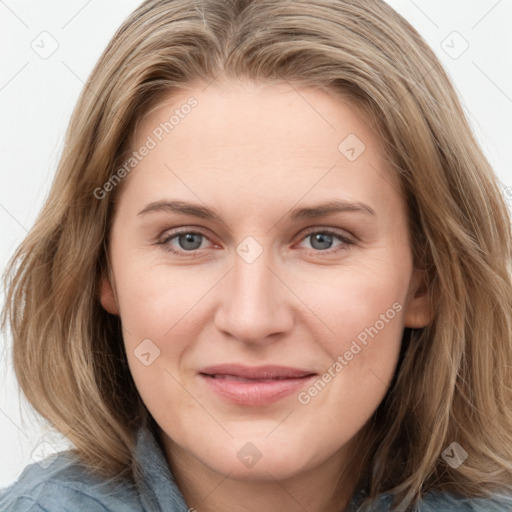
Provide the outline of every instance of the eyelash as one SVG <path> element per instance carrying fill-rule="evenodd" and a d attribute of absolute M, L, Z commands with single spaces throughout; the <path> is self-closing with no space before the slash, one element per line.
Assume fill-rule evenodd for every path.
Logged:
<path fill-rule="evenodd" d="M 339 251 L 349 250 L 350 246 L 355 244 L 353 241 L 337 232 L 328 228 L 324 229 L 314 229 L 308 232 L 302 237 L 301 242 L 309 236 L 320 233 L 335 237 L 344 244 L 333 249 L 319 250 L 309 249 L 308 252 L 321 253 L 331 253 Z M 180 256 L 189 257 L 196 257 L 198 250 L 188 251 L 179 251 L 173 248 L 169 245 L 169 241 L 181 235 L 190 234 L 199 235 L 207 239 L 209 238 L 203 233 L 197 231 L 187 230 L 182 230 L 170 234 L 156 244 L 159 245 L 166 251 Z"/>

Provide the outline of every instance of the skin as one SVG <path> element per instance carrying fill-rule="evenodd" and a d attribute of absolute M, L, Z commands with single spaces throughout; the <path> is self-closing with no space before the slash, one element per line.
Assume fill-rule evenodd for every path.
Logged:
<path fill-rule="evenodd" d="M 141 120 L 134 135 L 133 150 L 141 147 L 159 124 L 193 95 L 199 104 L 132 170 L 119 191 L 109 243 L 110 277 L 103 280 L 100 301 L 106 310 L 121 317 L 129 365 L 141 397 L 160 428 L 165 455 L 188 504 L 201 512 L 245 510 L 330 511 L 344 509 L 355 489 L 357 472 L 355 441 L 383 398 L 396 368 L 404 327 L 424 327 L 431 319 L 421 272 L 413 267 L 406 208 L 396 179 L 385 166 L 385 155 L 372 125 L 357 108 L 318 89 L 230 81 L 196 86 L 171 97 Z M 401 309 L 308 404 L 299 403 L 296 392 L 270 405 L 252 406 L 233 404 L 213 392 L 198 375 L 200 369 L 212 364 L 237 363 L 250 366 L 270 364 L 307 368 L 321 376 L 366 328 L 372 326 L 397 302 Z M 285 217 L 293 208 L 310 206 L 335 199 L 367 204 L 374 212 L 349 211 L 291 221 Z M 163 210 L 138 214 L 151 202 L 174 199 L 215 209 L 225 223 Z M 360 157 L 351 162 L 337 147 L 351 133 L 366 145 Z M 235 251 L 248 235 L 254 238 L 263 252 L 250 264 Z M 160 350 L 159 356 L 147 367 L 133 353 L 145 338 Z M 249 441 L 261 452 L 261 459 L 251 467 L 244 465 L 236 454 Z M 203 234 L 188 254 L 185 237 L 170 237 L 178 228 Z M 354 243 L 348 245 L 336 236 L 321 245 L 313 235 L 329 228 Z M 173 254 L 157 243 L 167 238 L 166 245 L 184 254 Z"/>

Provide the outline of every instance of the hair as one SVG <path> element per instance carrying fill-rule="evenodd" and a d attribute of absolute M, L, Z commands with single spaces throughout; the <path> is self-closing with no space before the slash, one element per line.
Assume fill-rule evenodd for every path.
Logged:
<path fill-rule="evenodd" d="M 127 364 L 120 318 L 105 311 L 99 302 L 99 284 L 108 271 L 108 241 L 115 199 L 123 182 L 99 199 L 94 191 L 110 180 L 129 149 L 136 124 L 157 103 L 196 83 L 240 79 L 317 88 L 346 99 L 366 113 L 383 143 L 406 202 L 414 266 L 423 271 L 434 320 L 423 329 L 404 328 L 400 358 L 390 389 L 366 426 L 363 460 L 369 500 L 384 492 L 392 492 L 393 506 L 414 504 L 428 491 L 444 491 L 467 497 L 490 497 L 492 492 L 512 489 L 512 302 L 510 218 L 497 178 L 474 137 L 463 108 L 442 65 L 418 32 L 383 0 L 148 0 L 141 4 L 118 29 L 89 76 L 72 115 L 54 181 L 35 224 L 14 253 L 5 272 L 6 301 L 1 326 L 9 325 L 13 340 L 13 365 L 23 393 L 38 413 L 71 441 L 79 458 L 106 477 L 134 479 L 135 431 L 154 422 L 139 396 Z M 440 455 L 454 441 L 470 455 L 457 469 L 448 465 Z"/>

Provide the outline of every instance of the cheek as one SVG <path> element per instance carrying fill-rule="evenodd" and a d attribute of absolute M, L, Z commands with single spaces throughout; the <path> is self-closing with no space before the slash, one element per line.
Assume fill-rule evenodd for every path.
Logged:
<path fill-rule="evenodd" d="M 195 310 L 200 310 L 199 303 L 211 287 L 215 276 L 200 276 L 197 272 L 156 264 L 149 259 L 141 257 L 139 262 L 135 261 L 133 265 L 128 265 L 117 274 L 118 282 L 117 288 L 120 298 L 120 314 L 129 339 L 144 337 L 162 340 L 177 331 L 183 331 L 184 326 L 189 327 L 194 324 L 190 319 L 196 319 Z"/>
<path fill-rule="evenodd" d="M 328 280 L 316 279 L 316 286 L 304 286 L 303 290 L 307 295 L 307 300 L 317 315 L 309 326 L 316 325 L 315 337 L 325 355 L 323 372 L 315 382 L 298 397 L 298 401 L 308 410 L 330 411 L 329 416 L 334 423 L 340 421 L 347 422 L 347 411 L 351 411 L 351 423 L 355 429 L 365 423 L 383 398 L 394 374 L 400 350 L 403 331 L 404 302 L 407 292 L 407 269 L 383 265 L 383 258 L 369 264 L 342 270 Z"/>
<path fill-rule="evenodd" d="M 399 339 L 402 327 L 401 321 L 407 289 L 406 273 L 388 267 L 384 272 L 377 264 L 344 269 L 335 272 L 330 272 L 328 280 L 319 275 L 311 275 L 309 280 L 302 285 L 302 296 L 304 301 L 315 314 L 313 321 L 318 327 L 318 333 L 326 342 L 326 349 L 332 355 L 338 355 L 348 349 L 352 340 L 357 339 L 364 343 L 370 329 L 373 334 L 376 326 L 380 337 L 391 340 Z"/>
<path fill-rule="evenodd" d="M 189 399 L 175 379 L 181 379 L 181 366 L 186 360 L 186 354 L 191 351 L 207 317 L 204 313 L 202 300 L 218 279 L 218 275 L 202 275 L 195 271 L 177 267 L 173 268 L 140 256 L 125 260 L 116 273 L 116 288 L 119 296 L 120 314 L 123 325 L 123 336 L 131 373 L 142 398 L 151 411 L 169 410 L 169 400 L 172 399 L 173 406 L 185 410 L 189 405 Z"/>
<path fill-rule="evenodd" d="M 191 406 L 190 398 L 180 385 L 181 377 L 181 365 L 187 352 L 193 345 L 200 327 L 197 316 L 198 308 L 192 306 L 198 302 L 198 291 L 189 283 L 180 282 L 179 278 L 172 280 L 163 277 L 158 271 L 148 269 L 141 278 L 128 278 L 121 287 L 124 298 L 120 313 L 123 320 L 123 336 L 130 370 L 136 386 L 143 401 L 157 421 L 167 421 L 170 411 L 178 410 L 185 414 Z"/>

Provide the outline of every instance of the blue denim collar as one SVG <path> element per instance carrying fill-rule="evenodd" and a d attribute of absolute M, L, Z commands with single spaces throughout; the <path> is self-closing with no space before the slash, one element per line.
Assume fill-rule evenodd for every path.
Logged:
<path fill-rule="evenodd" d="M 142 478 L 138 478 L 136 482 L 139 493 L 139 497 L 144 509 L 149 511 L 176 512 L 186 512 L 190 509 L 185 502 L 184 498 L 171 473 L 167 462 L 161 449 L 151 430 L 147 428 L 142 428 L 137 432 L 136 451 L 136 457 L 140 465 L 142 472 Z"/>
<path fill-rule="evenodd" d="M 136 483 L 139 494 L 140 500 L 145 510 L 151 511 L 174 512 L 187 512 L 195 509 L 189 509 L 179 488 L 170 470 L 159 443 L 151 429 L 146 427 L 139 429 L 137 434 L 136 457 L 140 464 L 142 471 L 142 478 L 138 479 Z M 359 489 L 353 496 L 345 512 L 355 511 L 366 494 Z"/>

